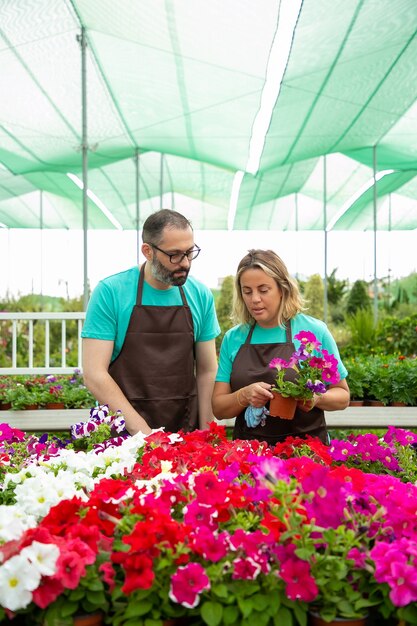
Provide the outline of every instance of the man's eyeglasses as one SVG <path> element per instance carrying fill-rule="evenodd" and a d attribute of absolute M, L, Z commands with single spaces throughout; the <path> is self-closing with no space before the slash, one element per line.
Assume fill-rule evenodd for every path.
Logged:
<path fill-rule="evenodd" d="M 157 246 L 151 243 L 149 245 L 169 257 L 171 263 L 178 264 L 182 262 L 185 257 L 190 261 L 195 259 L 199 255 L 201 248 L 197 246 L 187 252 L 183 253 L 182 252 L 178 253 L 168 253 L 161 249 Z"/>

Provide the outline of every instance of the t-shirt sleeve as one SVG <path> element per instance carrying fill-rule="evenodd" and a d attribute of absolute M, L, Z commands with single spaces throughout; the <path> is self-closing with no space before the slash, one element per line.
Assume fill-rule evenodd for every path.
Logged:
<path fill-rule="evenodd" d="M 346 368 L 341 359 L 338 347 L 335 340 L 326 325 L 325 328 L 322 339 L 322 348 L 326 350 L 331 354 L 333 354 L 338 361 L 338 370 L 341 380 L 347 377 L 348 372 Z"/>
<path fill-rule="evenodd" d="M 115 341 L 117 332 L 116 315 L 113 295 L 110 288 L 105 282 L 100 282 L 93 291 L 87 309 L 85 322 L 81 334 L 82 338 L 91 338 Z"/>
<path fill-rule="evenodd" d="M 218 322 L 215 308 L 213 295 L 209 289 L 202 295 L 201 303 L 203 312 L 202 317 L 202 321 L 200 331 L 196 337 L 196 341 L 200 342 L 212 340 L 220 334 L 221 330 Z"/>
<path fill-rule="evenodd" d="M 219 358 L 218 369 L 215 381 L 220 382 L 230 383 L 233 361 L 231 350 L 231 337 L 228 331 L 223 338 L 220 350 Z"/>

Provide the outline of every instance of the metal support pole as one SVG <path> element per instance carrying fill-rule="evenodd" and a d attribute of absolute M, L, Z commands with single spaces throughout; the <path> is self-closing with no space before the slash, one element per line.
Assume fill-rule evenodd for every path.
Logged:
<path fill-rule="evenodd" d="M 327 221 L 327 169 L 326 154 L 323 157 L 323 217 L 324 239 L 324 320 L 327 324 L 328 316 L 328 284 L 327 277 L 328 273 L 327 268 L 328 244 Z"/>
<path fill-rule="evenodd" d="M 81 48 L 81 85 L 82 107 L 82 178 L 83 184 L 82 195 L 83 217 L 83 258 L 84 264 L 83 287 L 83 306 L 85 312 L 89 298 L 88 271 L 88 198 L 87 194 L 88 188 L 88 144 L 87 121 L 87 103 L 86 58 L 86 48 L 87 44 L 86 40 L 85 27 L 81 27 L 81 34 L 78 38 Z"/>
<path fill-rule="evenodd" d="M 39 203 L 40 202 L 39 208 L 40 216 L 40 294 L 41 310 L 43 310 L 43 251 L 43 193 L 40 189 Z"/>
<path fill-rule="evenodd" d="M 163 153 L 161 153 L 160 158 L 160 205 L 160 209 L 164 208 L 163 207 L 163 186 L 164 166 L 164 157 Z"/>
<path fill-rule="evenodd" d="M 378 319 L 378 295 L 377 272 L 377 183 L 376 179 L 377 167 L 377 161 L 376 146 L 373 146 L 373 224 L 374 246 L 374 323 L 376 326 Z"/>
<path fill-rule="evenodd" d="M 295 193 L 295 228 L 297 235 L 298 233 L 298 205 L 298 195 L 299 194 Z M 298 271 L 298 243 L 297 241 L 296 250 L 296 279 L 298 280 L 299 276 Z"/>
<path fill-rule="evenodd" d="M 136 147 L 135 154 L 135 182 L 136 218 L 136 230 L 137 252 L 137 262 L 139 266 L 139 259 L 140 255 L 139 251 L 140 245 L 140 238 L 139 234 L 140 230 L 140 162 L 139 151 Z"/>

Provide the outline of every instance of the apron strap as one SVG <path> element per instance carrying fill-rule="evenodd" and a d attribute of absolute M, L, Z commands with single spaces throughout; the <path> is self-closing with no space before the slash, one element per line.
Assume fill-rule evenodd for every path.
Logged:
<path fill-rule="evenodd" d="M 291 321 L 290 319 L 288 325 L 287 323 L 285 324 L 286 340 L 287 343 L 292 343 Z M 249 332 L 246 339 L 244 343 L 246 344 L 250 344 L 256 323 L 255 321 L 255 323 L 251 325 Z"/>
<path fill-rule="evenodd" d="M 288 323 L 285 324 L 286 336 L 286 342 L 288 343 L 292 343 L 292 339 L 291 324 L 291 320 L 289 320 Z"/>
<path fill-rule="evenodd" d="M 253 323 L 250 328 L 249 332 L 245 341 L 245 344 L 250 344 L 251 342 L 251 340 L 255 326 L 256 323 Z"/>
<path fill-rule="evenodd" d="M 136 301 L 136 305 L 140 305 L 142 302 L 143 285 L 144 279 L 144 271 L 145 263 L 144 263 L 139 270 L 139 276 L 137 294 Z"/>

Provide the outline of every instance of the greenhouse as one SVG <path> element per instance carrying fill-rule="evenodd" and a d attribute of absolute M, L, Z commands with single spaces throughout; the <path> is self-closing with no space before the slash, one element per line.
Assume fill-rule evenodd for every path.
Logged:
<path fill-rule="evenodd" d="M 0 4 L 0 79 L 0 247 L 14 230 L 80 231 L 83 242 L 82 304 L 62 311 L 9 309 L 0 312 L 0 625 L 8 626 L 308 626 L 409 626 L 417 623 L 417 347 L 416 284 L 400 285 L 396 298 L 386 297 L 376 261 L 381 233 L 408 232 L 415 237 L 409 257 L 417 244 L 417 0 L 255 0 L 3 0 Z M 307 378 L 305 398 L 292 397 L 297 420 L 304 410 L 306 422 L 319 411 L 328 430 L 326 440 L 303 434 L 274 441 L 235 437 L 232 432 L 242 415 L 262 426 L 283 416 L 230 388 L 235 404 L 203 427 L 168 430 L 147 425 L 150 434 L 128 430 L 129 414 L 100 401 L 83 369 L 86 311 L 89 300 L 89 232 L 133 232 L 139 256 L 142 227 L 149 216 L 166 207 L 182 213 L 198 231 L 235 232 L 322 233 L 323 282 L 301 284 L 314 313 L 334 330 L 341 361 L 310 333 L 305 338 L 296 383 L 307 364 L 327 372 L 327 380 Z M 374 272 L 368 285 L 358 280 L 356 301 L 327 265 L 328 236 L 336 233 L 369 232 Z M 221 331 L 209 337 L 214 353 L 230 326 L 232 298 L 226 280 L 210 302 Z M 199 255 L 194 243 L 165 250 L 149 242 L 154 253 L 186 262 Z M 348 399 L 338 407 L 321 397 L 338 384 Z M 173 407 L 176 398 L 165 391 L 179 361 L 157 382 Z M 193 370 L 208 359 L 193 334 Z M 284 367 L 277 356 L 277 382 Z M 286 371 L 301 349 L 297 344 Z M 324 390 L 310 391 L 320 381 Z"/>

